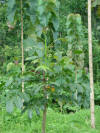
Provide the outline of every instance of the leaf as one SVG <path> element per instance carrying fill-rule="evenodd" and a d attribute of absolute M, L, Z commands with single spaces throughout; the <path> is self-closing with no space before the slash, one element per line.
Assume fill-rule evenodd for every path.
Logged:
<path fill-rule="evenodd" d="M 62 83 L 61 79 L 59 79 L 55 81 L 55 86 L 56 84 L 59 88 L 60 87 Z"/>
<path fill-rule="evenodd" d="M 78 92 L 79 93 L 83 93 L 83 88 L 80 84 L 76 84 L 76 85 Z"/>
<path fill-rule="evenodd" d="M 34 60 L 38 58 L 37 56 L 33 56 L 26 58 L 26 61 Z"/>
<path fill-rule="evenodd" d="M 25 40 L 24 41 L 24 48 L 27 52 L 29 50 L 27 49 L 32 49 L 35 44 L 36 44 L 34 40 L 32 39 L 34 38 L 29 37 Z"/>
<path fill-rule="evenodd" d="M 8 113 L 12 113 L 13 112 L 14 104 L 13 106 L 13 101 L 12 100 L 8 100 L 6 103 L 6 110 Z"/>
<path fill-rule="evenodd" d="M 23 92 L 22 95 L 22 100 L 23 98 L 25 102 L 29 102 L 30 98 L 30 97 L 27 93 Z"/>
<path fill-rule="evenodd" d="M 37 85 L 35 89 L 34 95 L 35 94 L 37 94 L 40 90 L 41 88 L 42 87 Z"/>
<path fill-rule="evenodd" d="M 15 69 L 15 64 L 11 62 L 7 64 L 7 72 L 13 69 L 14 67 Z"/>
<path fill-rule="evenodd" d="M 59 81 L 55 81 L 57 82 L 51 82 L 51 85 L 54 85 L 59 87 L 60 86 Z"/>
<path fill-rule="evenodd" d="M 80 96 L 77 96 L 78 103 L 81 104 L 82 104 L 82 96 L 78 95 Z"/>
<path fill-rule="evenodd" d="M 75 88 L 76 89 L 74 84 L 73 83 L 69 83 L 68 85 L 71 91 L 74 92 L 75 92 Z"/>
<path fill-rule="evenodd" d="M 30 8 L 29 13 L 30 18 L 33 25 L 36 21 L 36 18 L 38 5 L 38 1 L 36 0 L 28 0 Z"/>
<path fill-rule="evenodd" d="M 44 70 L 42 71 L 48 72 L 46 71 L 50 71 L 52 70 L 48 67 L 44 65 L 40 65 L 42 66 L 37 67 L 35 71 Z"/>
<path fill-rule="evenodd" d="M 7 14 L 8 14 L 7 18 L 10 23 L 12 23 L 14 20 L 14 18 L 16 10 L 15 4 L 16 4 L 15 0 L 8 0 L 8 5 Z"/>
<path fill-rule="evenodd" d="M 8 78 L 10 79 L 6 82 L 5 86 L 8 87 L 13 83 L 13 78 Z"/>
<path fill-rule="evenodd" d="M 16 9 L 15 11 L 15 9 L 11 11 L 7 17 L 8 21 L 11 23 L 13 23 L 15 14 Z"/>
<path fill-rule="evenodd" d="M 54 56 L 54 57 L 57 61 L 61 61 L 62 59 L 62 53 L 59 51 L 57 51 Z"/>
<path fill-rule="evenodd" d="M 39 37 L 41 36 L 43 28 L 41 25 L 38 25 L 36 28 L 36 32 Z"/>
<path fill-rule="evenodd" d="M 21 109 L 23 106 L 23 101 L 18 95 L 15 100 L 16 100 L 15 103 L 17 107 L 17 108 Z"/>
<path fill-rule="evenodd" d="M 89 102 L 85 99 L 83 104 L 84 108 L 89 108 Z"/>
<path fill-rule="evenodd" d="M 45 11 L 45 8 L 43 4 L 42 4 L 38 6 L 38 11 L 41 16 Z"/>
<path fill-rule="evenodd" d="M 15 0 L 8 0 L 8 8 L 12 8 L 11 9 L 13 8 L 15 4 Z"/>
<path fill-rule="evenodd" d="M 55 29 L 55 31 L 57 31 L 59 27 L 59 22 L 56 16 L 54 18 L 53 16 L 53 21 L 52 22 Z"/>
<path fill-rule="evenodd" d="M 39 108 L 36 107 L 35 109 L 36 111 L 36 113 L 39 117 L 40 115 L 40 113 Z"/>
<path fill-rule="evenodd" d="M 43 14 L 43 15 L 39 17 L 39 18 L 41 25 L 46 26 L 47 26 L 48 22 L 48 21 L 47 17 Z"/>
<path fill-rule="evenodd" d="M 31 0 L 28 0 L 31 8 L 33 8 L 37 6 L 38 6 L 38 0 L 33 0 L 35 1 Z"/>
<path fill-rule="evenodd" d="M 40 49 L 42 50 L 38 49 L 36 50 L 37 54 L 40 58 L 44 56 L 44 52 L 42 51 L 45 49 Z"/>
<path fill-rule="evenodd" d="M 60 65 L 56 65 L 54 68 L 54 70 L 57 74 L 58 73 L 62 72 L 62 66 Z"/>
<path fill-rule="evenodd" d="M 74 54 L 82 54 L 83 53 L 82 50 L 76 50 L 75 49 Z"/>
<path fill-rule="evenodd" d="M 53 37 L 55 41 L 58 37 L 59 33 L 57 32 L 53 32 Z"/>
<path fill-rule="evenodd" d="M 31 16 L 30 14 L 30 18 L 33 25 L 34 24 L 36 20 L 36 14 L 32 14 Z"/>
<path fill-rule="evenodd" d="M 81 18 L 80 14 L 77 14 L 75 15 L 77 24 L 81 24 Z"/>
<path fill-rule="evenodd" d="M 32 109 L 28 109 L 28 116 L 31 120 L 33 115 L 33 110 Z"/>
<path fill-rule="evenodd" d="M 35 59 L 35 60 L 31 62 L 34 64 L 35 64 L 39 62 L 39 59 Z"/>

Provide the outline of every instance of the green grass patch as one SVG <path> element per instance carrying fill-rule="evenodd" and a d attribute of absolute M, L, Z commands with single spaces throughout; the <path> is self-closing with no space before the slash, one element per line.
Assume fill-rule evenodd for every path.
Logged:
<path fill-rule="evenodd" d="M 100 133 L 100 107 L 96 107 L 95 111 L 96 123 L 96 129 L 91 129 L 90 122 L 90 110 L 80 110 L 80 111 L 73 114 L 63 114 L 56 112 L 49 108 L 47 114 L 47 118 L 46 133 Z M 21 115 L 19 111 L 16 111 L 11 115 L 6 112 L 4 111 L 6 110 L 2 110 L 1 112 L 0 110 L 0 133 L 41 133 L 41 128 L 42 116 L 42 112 L 39 118 L 34 112 L 32 120 L 29 119 L 27 113 Z"/>

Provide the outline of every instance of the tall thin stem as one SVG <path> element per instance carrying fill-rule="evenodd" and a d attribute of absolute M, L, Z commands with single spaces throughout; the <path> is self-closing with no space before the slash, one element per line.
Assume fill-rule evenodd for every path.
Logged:
<path fill-rule="evenodd" d="M 21 48 L 22 52 L 21 50 L 22 54 L 22 76 L 24 72 L 24 54 L 23 41 L 23 0 L 21 0 Z M 22 92 L 24 92 L 24 81 L 22 81 Z"/>
<path fill-rule="evenodd" d="M 45 133 L 46 129 L 45 131 L 46 127 L 46 117 L 47 109 L 47 105 L 45 103 L 44 108 L 43 115 L 42 128 L 42 133 Z"/>
<path fill-rule="evenodd" d="M 45 64 L 47 64 L 47 45 L 46 34 L 45 37 Z"/>
<path fill-rule="evenodd" d="M 91 0 L 88 0 L 88 38 L 89 52 L 89 64 L 90 78 L 90 86 L 91 90 L 90 97 L 90 101 L 91 115 L 91 127 L 94 128 L 95 128 L 95 123 L 94 108 L 94 90 L 93 75 L 93 66 L 92 51 L 92 30 L 91 26 L 92 28 L 91 23 Z"/>
<path fill-rule="evenodd" d="M 47 103 L 45 103 L 44 106 L 43 114 L 42 127 L 42 133 L 45 133 L 46 131 L 46 120 L 47 108 Z M 44 98 L 47 99 L 46 92 L 46 88 L 44 86 Z M 43 75 L 44 79 L 43 77 L 44 80 L 43 80 L 45 84 L 45 71 L 44 73 L 43 71 Z"/>
<path fill-rule="evenodd" d="M 42 133 L 45 133 L 46 131 L 46 121 L 47 107 L 47 103 L 45 103 L 44 106 L 43 114 L 42 127 Z M 46 34 L 45 37 L 45 66 L 47 63 L 47 47 Z M 44 87 L 44 98 L 47 99 L 46 91 L 46 87 Z M 45 80 L 46 82 L 45 77 L 45 72 L 43 72 L 43 77 L 44 81 L 43 79 L 44 83 L 45 85 Z"/>

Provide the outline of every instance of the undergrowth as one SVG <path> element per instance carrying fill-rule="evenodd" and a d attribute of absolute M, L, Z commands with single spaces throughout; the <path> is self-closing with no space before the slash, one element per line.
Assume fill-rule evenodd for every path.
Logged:
<path fill-rule="evenodd" d="M 53 111 L 51 108 L 48 108 L 47 118 L 46 133 L 100 133 L 100 107 L 96 107 L 95 111 L 96 123 L 96 129 L 91 129 L 90 124 L 90 110 L 81 110 L 75 113 L 67 114 L 62 114 L 58 112 Z M 33 112 L 33 116 L 32 120 L 29 119 L 26 112 L 22 116 L 21 113 L 19 111 L 15 111 L 13 114 L 9 114 L 3 109 L 1 110 L 0 111 L 0 133 L 41 133 L 41 129 L 42 113 L 38 116 L 34 113 Z"/>

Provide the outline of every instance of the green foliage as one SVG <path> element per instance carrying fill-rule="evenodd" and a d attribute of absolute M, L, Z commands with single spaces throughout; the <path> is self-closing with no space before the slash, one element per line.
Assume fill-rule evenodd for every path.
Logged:
<path fill-rule="evenodd" d="M 13 104 L 12 100 L 9 100 L 8 102 L 7 100 L 6 107 L 7 112 L 11 113 L 13 110 Z"/>
<path fill-rule="evenodd" d="M 100 105 L 100 86 L 98 82 L 94 85 L 95 92 L 94 90 L 95 94 L 95 103 L 96 105 Z"/>
<path fill-rule="evenodd" d="M 20 47 L 21 35 L 21 4 L 19 0 L 9 0 L 3 4 L 3 8 L 0 3 L 0 15 L 3 19 L 0 22 L 2 36 L 0 33 L 0 59 L 2 59 L 0 66 L 2 66 L 2 73 L 6 75 L 0 78 L 0 99 L 2 106 L 2 110 L 6 105 L 6 109 L 9 114 L 7 119 L 5 116 L 3 120 L 8 119 L 7 124 L 9 120 L 14 122 L 13 111 L 15 111 L 15 117 L 18 113 L 20 117 L 16 122 L 19 122 L 20 118 L 22 120 L 20 124 L 25 123 L 30 124 L 25 128 L 26 132 L 28 127 L 29 132 L 40 132 L 41 109 L 43 111 L 46 104 L 49 111 L 53 112 L 51 116 L 55 114 L 49 107 L 53 107 L 54 109 L 56 103 L 57 110 L 59 110 L 66 113 L 66 109 L 70 109 L 76 111 L 80 108 L 89 108 L 90 98 L 89 78 L 88 73 L 84 68 L 84 63 L 87 68 L 88 64 L 87 56 L 88 52 L 87 43 L 88 43 L 87 38 L 88 38 L 87 31 L 85 25 L 84 27 L 82 21 L 85 18 L 87 9 L 86 8 L 86 0 L 70 0 L 72 1 L 64 0 L 33 0 L 24 0 L 22 4 L 23 29 L 24 48 L 25 70 L 22 76 L 21 59 L 21 51 Z M 80 130 L 77 128 L 82 128 L 83 125 L 87 127 L 89 124 L 85 123 L 80 125 L 81 120 L 76 123 L 75 118 L 73 123 L 71 117 L 71 125 L 68 125 L 66 129 L 61 127 L 58 129 L 47 126 L 47 132 L 55 132 L 64 133 L 71 127 L 71 132 L 75 131 L 83 132 L 84 129 Z M 36 124 L 36 123 L 39 118 L 35 116 L 34 111 L 40 117 L 39 124 L 38 124 L 31 129 L 31 121 L 30 119 L 35 120 L 32 124 Z M 26 113 L 23 116 L 17 112 L 15 107 L 17 107 L 20 111 L 22 113 L 27 112 L 29 118 L 26 117 Z M 93 44 L 95 41 L 94 49 L 96 49 L 96 56 L 97 54 L 97 48 L 98 50 L 97 42 L 95 38 L 93 38 Z M 22 80 L 24 83 L 24 91 L 22 94 Z M 82 117 L 83 121 L 84 112 L 82 116 L 78 114 L 76 118 Z M 60 124 L 61 126 L 62 121 L 64 117 L 61 115 Z M 96 99 L 98 99 L 99 92 L 97 91 L 96 95 Z M 66 120 L 64 127 L 68 123 Z M 55 124 L 58 128 L 60 126 Z M 26 118 L 23 120 L 24 116 Z M 99 62 L 99 59 L 96 61 Z M 84 121 L 86 120 L 85 116 Z M 56 120 L 56 116 L 54 119 Z M 88 117 L 87 121 L 89 121 Z M 37 130 L 37 126 L 39 127 Z M 81 14 L 82 16 L 78 15 Z"/>
<path fill-rule="evenodd" d="M 8 21 L 10 21 L 12 23 L 13 22 L 16 9 L 15 5 L 15 3 L 16 5 L 15 0 L 9 0 L 8 3 Z"/>
<path fill-rule="evenodd" d="M 27 17 L 25 23 L 30 27 L 26 27 L 24 30 L 26 29 L 24 36 L 24 44 L 25 54 L 26 70 L 23 76 L 21 74 L 21 70 L 20 63 L 15 64 L 11 62 L 7 64 L 7 70 L 8 74 L 7 75 L 9 79 L 6 82 L 4 88 L 7 88 L 4 92 L 6 96 L 6 106 L 8 112 L 12 112 L 14 107 L 17 106 L 23 112 L 29 110 L 28 114 L 31 119 L 32 115 L 32 110 L 34 109 L 38 115 L 40 109 L 43 110 L 46 102 L 48 105 L 52 104 L 52 100 L 55 100 L 58 104 L 60 103 L 63 105 L 67 104 L 74 105 L 78 105 L 82 107 L 89 107 L 89 95 L 88 78 L 85 74 L 84 70 L 79 71 L 77 79 L 79 80 L 76 84 L 75 79 L 75 75 L 76 67 L 82 69 L 78 63 L 82 64 L 83 59 L 82 44 L 83 44 L 82 39 L 83 39 L 81 19 L 80 15 L 75 15 L 73 14 L 68 17 L 67 24 L 68 36 L 65 38 L 60 38 L 56 37 L 56 41 L 54 35 L 54 34 L 58 32 L 59 23 L 58 22 L 58 17 L 57 13 L 58 5 L 55 1 L 50 0 L 46 1 L 34 1 L 36 2 L 31 1 L 23 3 L 23 18 Z M 16 4 L 15 13 L 12 17 L 11 23 L 15 21 L 18 23 L 20 18 L 20 14 L 16 20 L 18 14 L 18 10 L 20 9 L 19 5 L 20 5 L 19 1 L 14 1 L 10 4 L 11 0 L 8 3 L 8 10 L 10 5 L 12 10 Z M 63 41 L 66 45 L 68 44 L 68 51 L 72 50 L 73 56 L 67 56 L 65 49 L 67 46 L 57 46 L 58 44 L 62 45 Z M 23 94 L 21 91 L 21 82 L 24 81 L 25 85 L 25 91 Z M 75 96 L 76 87 L 78 92 L 76 101 Z M 22 107 L 24 104 L 24 110 Z M 45 92 L 43 91 L 45 87 Z M 24 103 L 21 101 L 24 100 Z M 12 107 L 10 108 L 7 107 Z"/>
<path fill-rule="evenodd" d="M 82 15 L 84 17 L 85 14 L 86 16 L 87 12 L 87 0 L 75 0 L 77 1 L 72 0 L 70 1 L 66 0 L 69 8 L 70 13 L 78 13 Z"/>
<path fill-rule="evenodd" d="M 6 45 L 2 48 L 1 46 L 0 52 L 1 64 L 0 62 L 1 68 L 1 73 L 6 73 L 6 69 L 8 69 L 7 66 L 11 61 L 13 64 L 14 64 L 18 62 L 18 65 L 21 59 L 20 52 L 21 52 L 18 46 L 11 46 L 13 47 Z M 10 68 L 10 65 L 9 66 Z M 14 70 L 14 67 L 13 68 Z"/>
<path fill-rule="evenodd" d="M 61 103 L 63 105 L 62 106 L 66 104 L 74 105 L 78 105 L 82 107 L 88 107 L 89 105 L 89 92 L 88 81 L 88 77 L 86 76 L 84 71 L 79 72 L 78 77 L 78 81 L 79 82 L 75 83 L 75 75 L 74 70 L 75 72 L 75 66 L 72 62 L 70 58 L 66 56 L 63 56 L 63 51 L 57 51 L 56 50 L 54 54 L 51 54 L 51 50 L 47 46 L 46 40 L 44 46 L 42 45 L 44 44 L 37 45 L 37 47 L 33 47 L 34 49 L 31 48 L 33 51 L 33 53 L 27 61 L 31 61 L 32 66 L 30 66 L 26 65 L 26 70 L 23 77 L 21 75 L 20 65 L 12 63 L 9 63 L 7 67 L 9 81 L 8 79 L 6 83 L 5 84 L 6 92 L 5 90 L 6 97 L 7 111 L 10 112 L 13 110 L 14 106 L 16 106 L 23 111 L 24 111 L 29 110 L 29 117 L 33 116 L 32 115 L 32 111 L 31 110 L 35 110 L 37 114 L 39 114 L 39 110 L 44 108 L 44 104 L 46 103 L 49 105 L 47 106 L 52 105 L 52 100 L 55 100 L 57 104 Z M 23 80 L 25 84 L 25 91 L 23 94 L 21 91 L 21 81 Z M 77 87 L 78 93 L 78 98 L 76 101 L 75 97 L 75 93 Z M 46 88 L 45 92 L 45 96 L 49 98 L 46 99 L 44 96 L 44 87 Z M 24 103 L 24 110 L 22 107 Z M 43 51 L 40 51 L 42 47 Z M 22 101 L 23 98 L 24 102 L 23 104 Z M 11 111 L 9 108 L 7 107 L 11 107 Z M 44 75 L 45 72 L 45 77 Z"/>
<path fill-rule="evenodd" d="M 92 7 L 97 7 L 95 6 L 100 5 L 100 1 L 99 0 L 95 0 L 94 2 L 93 0 Z"/>
<path fill-rule="evenodd" d="M 61 112 L 64 112 L 68 107 L 89 108 L 90 91 L 89 84 L 89 79 L 88 75 L 84 69 L 84 50 L 83 52 L 84 44 L 84 34 L 81 16 L 78 14 L 76 14 L 65 15 L 63 20 L 61 20 L 62 10 L 60 14 L 60 9 L 64 9 L 62 5 L 60 7 L 60 2 L 63 3 L 63 1 L 53 0 L 43 0 L 45 1 L 39 0 L 35 1 L 31 0 L 27 1 L 23 1 L 23 8 L 22 6 L 24 25 L 23 23 L 24 33 L 24 40 L 25 70 L 22 76 L 21 67 L 21 51 L 19 47 L 21 34 L 20 35 L 21 27 L 21 15 L 20 13 L 21 9 L 20 4 L 21 4 L 19 0 L 9 0 L 3 9 L 1 9 L 2 13 L 7 11 L 7 17 L 5 13 L 6 21 L 4 18 L 4 26 L 1 22 L 2 29 L 5 28 L 5 32 L 8 33 L 7 38 L 8 42 L 2 43 L 1 53 L 4 58 L 1 65 L 5 66 L 5 72 L 6 76 L 5 79 L 0 79 L 1 93 L 0 98 L 2 106 L 6 106 L 7 113 L 12 113 L 15 109 L 16 106 L 22 113 L 27 112 L 29 118 L 26 119 L 31 122 L 30 119 L 34 119 L 34 110 L 38 116 L 41 116 L 41 109 L 43 112 L 45 104 L 49 107 L 50 106 L 54 107 L 54 101 L 60 108 Z M 74 6 L 73 13 L 77 12 L 78 13 L 82 11 L 83 15 L 85 12 L 82 5 L 84 1 L 80 4 L 79 12 L 75 10 L 76 6 L 77 6 L 77 2 L 71 1 L 72 6 Z M 22 92 L 22 80 L 24 83 L 24 92 Z M 57 132 L 60 131 L 60 133 L 66 131 L 61 129 L 57 130 Z M 65 24 L 66 20 L 65 19 L 67 15 L 68 15 L 67 19 L 66 28 L 65 28 Z M 70 9 L 70 2 L 66 1 L 69 4 L 67 9 Z M 38 132 L 37 128 L 34 132 Z M 62 33 L 64 28 L 64 35 Z M 59 27 L 64 24 L 64 26 Z M 1 40 L 3 37 L 1 35 Z M 56 132 L 56 129 L 53 130 Z M 63 12 L 66 13 L 66 11 Z M 14 42 L 11 41 L 14 40 Z M 75 124 L 74 129 L 76 125 Z"/>
<path fill-rule="evenodd" d="M 87 133 L 85 132 L 92 133 L 99 133 L 100 129 L 100 125 L 99 127 L 100 121 L 99 117 L 100 115 L 100 107 L 96 107 L 95 110 L 96 125 L 96 129 L 92 129 L 90 126 L 90 110 L 81 110 L 77 112 L 74 114 L 63 114 L 56 112 L 49 108 L 47 114 L 47 125 L 46 129 L 48 133 L 65 133 L 67 130 L 70 133 L 74 132 L 75 133 Z M 3 108 L 2 112 L 0 109 L 0 115 L 1 115 L 0 119 L 0 123 L 1 131 L 3 133 L 19 133 L 17 132 L 24 133 L 28 133 L 26 132 L 33 133 L 41 133 L 41 129 L 42 113 L 40 113 L 40 117 L 38 117 L 33 111 L 33 117 L 31 121 L 29 119 L 27 116 L 27 111 L 24 115 L 20 115 L 20 113 L 19 111 L 15 111 L 12 115 L 7 113 Z"/>
<path fill-rule="evenodd" d="M 62 37 L 66 36 L 67 32 L 66 27 L 66 19 L 68 15 L 72 13 L 76 14 L 80 14 L 82 18 L 83 23 L 86 25 L 87 11 L 87 0 L 69 0 L 71 1 L 67 0 L 59 0 L 60 4 L 59 9 L 59 18 L 60 28 L 59 26 L 60 37 Z"/>
<path fill-rule="evenodd" d="M 71 57 L 72 60 L 75 64 L 77 68 L 78 66 L 78 69 L 83 68 L 84 64 L 84 55 L 83 51 L 84 39 L 84 34 L 82 29 L 82 25 L 81 16 L 78 14 L 70 14 L 67 19 L 67 25 L 66 23 L 67 27 L 67 31 L 68 37 L 67 35 L 68 41 L 68 56 Z"/>

